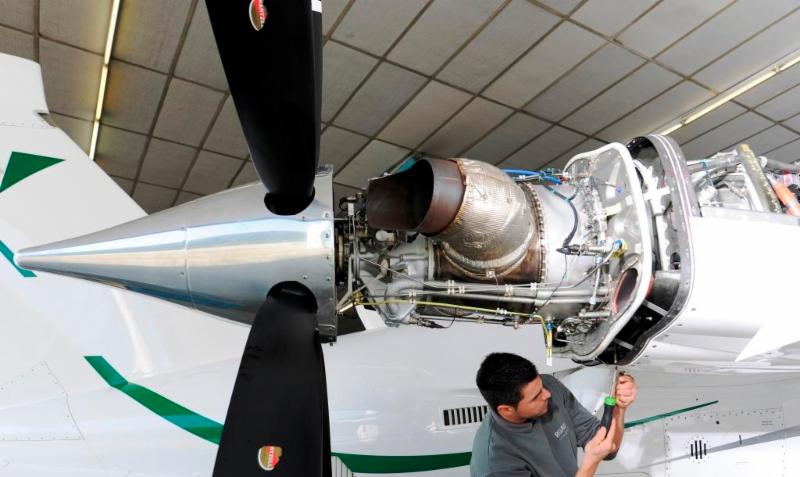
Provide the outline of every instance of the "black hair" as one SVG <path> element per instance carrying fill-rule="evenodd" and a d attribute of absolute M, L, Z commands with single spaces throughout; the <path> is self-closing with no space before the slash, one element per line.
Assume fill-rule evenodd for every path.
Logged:
<path fill-rule="evenodd" d="M 522 388 L 536 378 L 539 374 L 534 364 L 521 356 L 509 353 L 491 353 L 484 359 L 477 373 L 476 383 L 481 393 L 492 409 L 496 411 L 498 406 L 504 404 L 516 407 L 522 398 Z"/>

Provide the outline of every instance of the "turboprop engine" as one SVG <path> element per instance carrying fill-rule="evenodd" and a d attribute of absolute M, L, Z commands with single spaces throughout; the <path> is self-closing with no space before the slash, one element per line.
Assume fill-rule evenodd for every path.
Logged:
<path fill-rule="evenodd" d="M 793 325 L 786 300 L 734 300 L 730 293 L 746 284 L 747 296 L 793 296 L 793 283 L 772 269 L 776 261 L 800 261 L 784 253 L 786 241 L 800 240 L 797 196 L 783 185 L 782 173 L 797 173 L 797 166 L 756 157 L 746 145 L 707 159 L 687 160 L 671 137 L 654 135 L 636 139 L 626 146 L 615 143 L 573 157 L 562 170 L 505 170 L 471 159 L 420 159 L 405 171 L 373 179 L 365 191 L 342 199 L 334 218 L 330 169 L 320 169 L 315 180 L 316 197 L 305 210 L 290 216 L 273 215 L 261 206 L 265 186 L 253 183 L 90 235 L 22 251 L 16 256 L 19 266 L 94 280 L 179 303 L 247 324 L 273 285 L 288 280 L 302 284 L 316 297 L 318 329 L 324 341 L 336 340 L 338 317 L 353 307 L 361 313 L 374 309 L 388 325 L 415 325 L 437 328 L 459 321 L 508 326 L 540 325 L 549 355 L 560 355 L 582 363 L 713 362 L 718 366 L 798 365 L 790 345 L 800 341 L 800 329 Z"/>
<path fill-rule="evenodd" d="M 799 238 L 797 196 L 783 184 L 784 174 L 797 173 L 798 166 L 758 157 L 745 145 L 707 159 L 687 160 L 671 137 L 654 135 L 635 139 L 627 147 L 616 143 L 574 157 L 559 171 L 500 170 L 495 166 L 467 159 L 422 159 L 405 171 L 371 180 L 365 194 L 347 198 L 347 217 L 337 222 L 339 253 L 340 286 L 340 310 L 352 304 L 374 309 L 390 324 L 410 323 L 437 328 L 457 320 L 517 327 L 531 323 L 542 327 L 549 352 L 586 363 L 599 362 L 626 364 L 637 362 L 695 363 L 699 361 L 742 367 L 797 365 L 792 349 L 776 350 L 800 341 L 800 332 L 787 315 L 789 303 L 782 299 L 756 300 L 756 296 L 792 297 L 793 282 L 774 270 L 775 262 L 799 260 L 785 254 L 785 245 Z M 747 289 L 740 300 L 731 291 Z"/>

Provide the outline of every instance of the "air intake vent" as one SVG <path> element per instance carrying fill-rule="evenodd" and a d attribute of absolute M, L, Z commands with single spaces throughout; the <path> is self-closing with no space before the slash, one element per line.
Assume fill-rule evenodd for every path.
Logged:
<path fill-rule="evenodd" d="M 482 422 L 484 417 L 488 411 L 488 405 L 480 405 L 476 406 L 448 409 L 443 410 L 443 418 L 444 426 L 456 426 Z"/>
<path fill-rule="evenodd" d="M 703 460 L 707 458 L 707 443 L 704 439 L 698 438 L 689 443 L 689 450 L 690 456 L 696 460 Z"/>

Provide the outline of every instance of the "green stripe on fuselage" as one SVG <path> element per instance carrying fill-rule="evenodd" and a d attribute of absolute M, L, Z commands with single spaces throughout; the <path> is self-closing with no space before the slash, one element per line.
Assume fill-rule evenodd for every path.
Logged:
<path fill-rule="evenodd" d="M 85 358 L 100 376 L 111 386 L 123 392 L 156 414 L 195 435 L 219 445 L 223 425 L 198 414 L 144 387 L 130 383 L 120 374 L 101 356 L 85 356 Z M 365 455 L 333 452 L 332 455 L 341 459 L 351 472 L 376 474 L 422 472 L 468 466 L 471 458 L 471 452 L 427 455 L 393 456 Z M 626 423 L 626 428 L 665 418 L 714 404 L 719 401 L 714 401 Z"/>
<path fill-rule="evenodd" d="M 625 423 L 625 429 L 670 417 L 676 415 L 681 414 L 712 405 L 717 403 L 720 401 L 716 400 L 714 401 L 708 402 L 701 404 L 660 414 L 637 420 L 632 421 Z"/>
<path fill-rule="evenodd" d="M 28 278 L 32 278 L 37 276 L 31 271 L 21 268 L 17 266 L 14 260 L 14 254 L 8 247 L 4 242 L 0 241 L 0 252 L 9 262 L 23 277 Z"/>
<path fill-rule="evenodd" d="M 120 374 L 101 356 L 84 356 L 86 360 L 108 384 L 124 393 L 149 410 L 179 427 L 197 436 L 215 444 L 219 444 L 222 432 L 222 424 L 218 423 L 184 407 L 147 388 L 129 382 Z"/>
<path fill-rule="evenodd" d="M 63 161 L 64 160 L 50 157 L 13 151 L 11 154 L 0 186 L 0 193 L 17 183 L 36 173 L 53 165 Z"/>

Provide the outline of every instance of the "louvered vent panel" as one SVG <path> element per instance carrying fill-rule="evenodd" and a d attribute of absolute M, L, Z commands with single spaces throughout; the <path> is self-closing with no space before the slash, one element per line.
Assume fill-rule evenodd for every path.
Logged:
<path fill-rule="evenodd" d="M 456 426 L 477 423 L 481 422 L 488 411 L 488 406 L 485 405 L 467 407 L 446 409 L 443 410 L 443 420 L 444 426 Z"/>

